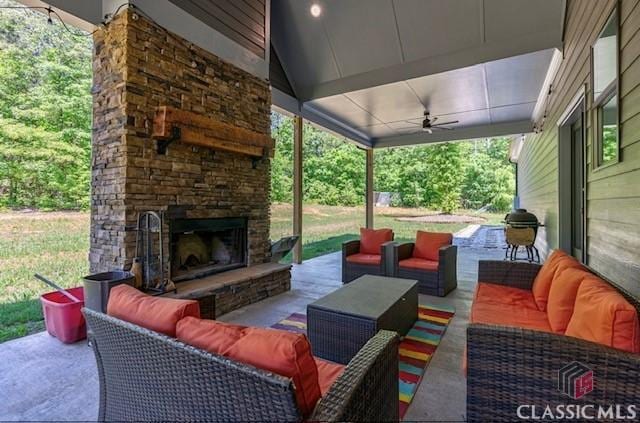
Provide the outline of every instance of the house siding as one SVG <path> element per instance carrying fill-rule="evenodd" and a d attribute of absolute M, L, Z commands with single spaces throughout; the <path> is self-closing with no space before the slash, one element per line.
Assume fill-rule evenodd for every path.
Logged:
<path fill-rule="evenodd" d="M 558 142 L 558 128 L 556 124 L 578 91 L 585 85 L 587 114 L 585 121 L 587 141 L 587 184 L 586 188 L 587 208 L 587 240 L 586 261 L 592 268 L 635 293 L 640 294 L 640 196 L 640 97 L 640 0 L 605 0 L 601 1 L 583 0 L 568 0 L 565 32 L 564 58 L 552 84 L 552 92 L 548 99 L 546 116 L 542 132 L 528 136 L 518 161 L 520 204 L 536 214 L 545 225 L 536 243 L 543 256 L 559 245 Z M 598 170 L 593 170 L 593 120 L 590 63 L 590 49 L 617 3 L 620 9 L 620 86 L 621 162 Z"/>

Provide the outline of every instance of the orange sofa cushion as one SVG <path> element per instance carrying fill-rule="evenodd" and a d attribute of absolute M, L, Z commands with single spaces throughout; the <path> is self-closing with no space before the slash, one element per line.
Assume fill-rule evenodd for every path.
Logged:
<path fill-rule="evenodd" d="M 547 302 L 551 284 L 562 259 L 567 259 L 575 261 L 577 264 L 577 260 L 574 259 L 561 250 L 557 249 L 548 257 L 538 273 L 532 285 L 532 292 L 539 310 L 546 311 Z M 568 261 L 563 265 L 569 265 Z"/>
<path fill-rule="evenodd" d="M 295 387 L 295 393 L 298 406 L 303 416 L 308 416 L 313 410 L 321 394 L 316 364 L 311 352 L 311 347 L 305 335 L 286 331 L 251 327 L 244 330 L 244 335 L 222 354 L 233 359 L 292 379 Z"/>
<path fill-rule="evenodd" d="M 380 265 L 381 261 L 381 255 L 377 254 L 369 254 L 358 253 L 347 256 L 346 261 L 352 263 L 358 264 L 373 265 Z"/>
<path fill-rule="evenodd" d="M 360 231 L 360 253 L 365 254 L 381 255 L 381 247 L 383 243 L 393 240 L 393 233 L 392 229 L 386 229 L 388 228 L 373 230 L 375 229 L 361 228 Z"/>
<path fill-rule="evenodd" d="M 314 357 L 315 362 L 318 370 L 318 380 L 322 397 L 324 397 L 327 393 L 333 384 L 342 374 L 346 366 L 341 364 L 331 362 L 320 358 Z"/>
<path fill-rule="evenodd" d="M 547 312 L 549 323 L 554 332 L 562 334 L 564 333 L 573 313 L 577 294 L 579 288 L 584 279 L 593 274 L 583 269 L 575 267 L 569 267 L 565 268 L 559 267 L 553 279 L 549 292 L 546 312 Z"/>
<path fill-rule="evenodd" d="M 107 314 L 120 319 L 172 337 L 176 336 L 176 324 L 186 316 L 200 317 L 199 303 L 194 300 L 182 300 L 150 296 L 128 285 L 116 285 L 110 292 L 107 307 Z"/>
<path fill-rule="evenodd" d="M 574 337 L 606 345 L 615 348 L 634 353 L 640 352 L 640 325 L 637 311 L 621 294 L 603 280 L 594 275 L 583 281 L 578 291 L 573 315 L 567 327 L 565 335 Z"/>
<path fill-rule="evenodd" d="M 215 354 L 222 355 L 236 342 L 243 336 L 246 327 L 213 320 L 209 320 L 190 317 L 186 317 L 178 322 L 176 329 L 176 337 L 181 341 L 188 344 Z"/>
<path fill-rule="evenodd" d="M 441 247 L 451 245 L 453 240 L 453 235 L 450 233 L 437 233 L 433 232 L 417 231 L 415 245 L 413 251 L 412 257 L 435 261 L 439 261 L 439 251 Z"/>
<path fill-rule="evenodd" d="M 439 266 L 439 262 L 437 261 L 428 260 L 420 258 L 413 257 L 408 259 L 400 260 L 398 264 L 399 267 L 406 268 L 423 270 L 430 271 L 437 271 Z"/>
<path fill-rule="evenodd" d="M 548 322 L 546 313 L 541 311 L 514 305 L 483 303 L 474 302 L 471 308 L 470 319 L 470 323 L 488 324 L 522 328 L 547 332 L 551 332 L 552 330 Z"/>
<path fill-rule="evenodd" d="M 515 306 L 531 309 L 537 311 L 538 309 L 531 291 L 503 285 L 485 282 L 481 282 L 477 284 L 474 297 L 474 303 L 504 304 L 504 305 Z"/>

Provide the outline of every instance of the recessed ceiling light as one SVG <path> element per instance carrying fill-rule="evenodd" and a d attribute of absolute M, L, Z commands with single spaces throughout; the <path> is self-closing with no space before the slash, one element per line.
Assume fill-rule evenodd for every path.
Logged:
<path fill-rule="evenodd" d="M 317 18 L 318 17 L 320 16 L 322 12 L 322 8 L 316 3 L 314 3 L 310 8 L 310 12 L 312 16 Z"/>

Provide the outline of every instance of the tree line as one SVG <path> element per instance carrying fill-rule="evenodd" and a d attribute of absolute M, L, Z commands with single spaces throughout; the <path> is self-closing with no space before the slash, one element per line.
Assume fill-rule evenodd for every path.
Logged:
<path fill-rule="evenodd" d="M 90 201 L 92 38 L 70 34 L 59 24 L 47 24 L 46 16 L 36 12 L 0 9 L 0 208 L 87 209 Z M 375 190 L 394 193 L 392 205 L 410 207 L 429 207 L 449 212 L 461 207 L 475 209 L 488 206 L 492 209 L 502 211 L 510 207 L 514 190 L 513 166 L 507 161 L 508 141 L 504 139 L 495 140 L 375 150 Z M 365 153 L 354 145 L 325 131 L 306 124 L 304 143 L 304 196 L 306 201 L 329 205 L 360 205 L 364 203 L 365 180 Z M 293 170 L 293 126 L 290 118 L 273 113 L 272 118 L 272 133 L 277 142 L 276 155 L 272 162 L 272 202 L 291 202 Z M 0 5 L 20 5 L 10 0 L 0 0 Z"/>
<path fill-rule="evenodd" d="M 485 208 L 495 211 L 505 211 L 511 208 L 515 187 L 514 167 L 508 160 L 509 140 L 505 138 L 492 139 L 397 148 L 378 149 L 374 150 L 374 186 L 376 191 L 392 192 L 392 205 L 406 207 L 423 207 L 441 210 L 448 213 L 460 208 L 473 209 Z M 306 201 L 327 205 L 341 205 L 352 206 L 364 204 L 365 186 L 365 152 L 353 144 L 308 124 L 304 128 L 303 151 L 303 194 Z M 292 201 L 293 167 L 293 126 L 291 118 L 273 112 L 272 117 L 272 134 L 276 141 L 276 153 L 272 165 L 272 201 L 288 203 Z"/>

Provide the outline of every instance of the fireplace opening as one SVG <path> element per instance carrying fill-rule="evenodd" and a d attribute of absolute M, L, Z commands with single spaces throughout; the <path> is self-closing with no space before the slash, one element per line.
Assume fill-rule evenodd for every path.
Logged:
<path fill-rule="evenodd" d="M 170 222 L 171 237 L 170 242 L 171 249 L 170 264 L 172 281 L 177 282 L 194 279 L 237 268 L 247 266 L 247 218 L 219 218 L 217 219 L 175 219 Z"/>

